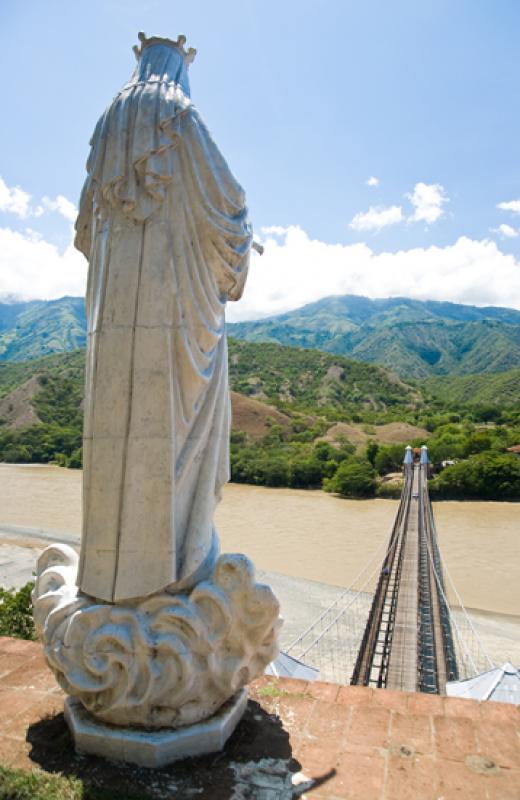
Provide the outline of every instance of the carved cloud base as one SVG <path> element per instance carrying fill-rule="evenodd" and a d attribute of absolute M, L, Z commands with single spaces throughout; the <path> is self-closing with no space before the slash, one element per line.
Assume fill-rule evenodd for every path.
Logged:
<path fill-rule="evenodd" d="M 189 594 L 171 594 L 166 592 L 123 604 L 104 603 L 79 593 L 76 584 L 77 554 L 65 545 L 50 545 L 39 558 L 33 600 L 36 630 L 43 643 L 45 656 L 59 683 L 66 693 L 79 700 L 84 708 L 97 720 L 117 726 L 156 729 L 194 725 L 212 716 L 246 684 L 261 674 L 278 653 L 279 605 L 270 588 L 254 582 L 254 567 L 244 555 L 221 555 L 217 561 L 211 578 L 198 584 Z"/>
<path fill-rule="evenodd" d="M 65 700 L 65 717 L 72 734 L 77 752 L 100 756 L 111 760 L 128 762 L 143 767 L 161 767 L 183 758 L 199 756 L 221 750 L 241 719 L 247 705 L 247 689 L 242 689 L 230 699 L 211 717 L 201 722 L 178 729 L 165 729 L 150 731 L 137 728 L 125 728 L 112 726 L 99 721 L 89 714 L 78 699 L 69 697 Z"/>

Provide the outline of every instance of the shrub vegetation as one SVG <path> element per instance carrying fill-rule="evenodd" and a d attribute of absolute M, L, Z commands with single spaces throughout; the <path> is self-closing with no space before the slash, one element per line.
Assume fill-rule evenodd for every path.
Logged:
<path fill-rule="evenodd" d="M 34 586 L 34 582 L 29 582 L 24 587 L 19 590 L 7 590 L 0 587 L 0 636 L 8 636 L 30 640 L 34 639 L 34 626 L 32 614 L 31 593 Z"/>
<path fill-rule="evenodd" d="M 333 477 L 325 481 L 324 488 L 328 491 L 332 491 L 337 493 L 344 497 L 359 498 L 365 498 L 374 496 L 376 488 L 376 473 L 374 468 L 367 458 L 351 457 L 340 464 Z"/>
<path fill-rule="evenodd" d="M 520 460 L 518 456 L 488 450 L 471 456 L 467 459 L 446 468 L 430 482 L 430 491 L 432 498 L 450 498 L 496 500 L 520 500 Z"/>

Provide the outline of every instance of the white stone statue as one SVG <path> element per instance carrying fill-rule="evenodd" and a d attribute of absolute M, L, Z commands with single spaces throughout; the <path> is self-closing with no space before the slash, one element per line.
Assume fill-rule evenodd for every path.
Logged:
<path fill-rule="evenodd" d="M 89 260 L 87 299 L 88 334 L 84 444 L 84 502 L 83 539 L 78 579 L 81 591 L 109 602 L 145 596 L 168 587 L 174 592 L 193 586 L 213 568 L 219 548 L 212 518 L 223 485 L 229 478 L 230 405 L 228 398 L 227 357 L 224 316 L 226 301 L 240 299 L 246 279 L 252 235 L 243 193 L 190 99 L 187 67 L 195 51 L 184 52 L 183 43 L 142 36 L 136 71 L 102 116 L 92 137 L 87 180 L 82 193 L 75 244 Z"/>
<path fill-rule="evenodd" d="M 213 715 L 276 656 L 279 605 L 269 588 L 255 584 L 253 567 L 244 555 L 221 556 L 212 517 L 224 483 L 229 479 L 230 409 L 225 328 L 225 301 L 239 299 L 245 285 L 252 235 L 243 193 L 190 99 L 187 69 L 196 51 L 184 51 L 185 36 L 176 41 L 139 35 L 136 71 L 102 116 L 95 129 L 77 223 L 76 245 L 89 260 L 87 295 L 88 340 L 85 396 L 83 532 L 79 564 L 72 550 L 54 544 L 40 557 L 34 594 L 35 621 L 49 663 L 63 688 L 99 721 L 152 728 L 188 726 Z M 90 730 L 78 748 L 106 754 L 106 735 Z M 227 736 L 240 716 L 235 705 L 223 724 Z M 65 709 L 74 731 L 78 712 L 71 703 Z M 127 740 L 113 756 L 126 758 L 132 748 Z M 161 764 L 171 760 L 169 746 Z"/>

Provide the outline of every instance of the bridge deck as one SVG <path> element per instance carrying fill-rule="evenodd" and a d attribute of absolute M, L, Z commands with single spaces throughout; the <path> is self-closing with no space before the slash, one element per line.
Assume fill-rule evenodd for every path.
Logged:
<path fill-rule="evenodd" d="M 449 620 L 449 610 L 443 597 L 442 571 L 427 484 L 428 474 L 428 463 L 416 464 L 405 464 L 405 480 L 399 508 L 354 669 L 352 683 L 360 685 L 372 685 L 401 691 L 445 693 L 446 680 L 457 678 L 457 669 Z"/>
<path fill-rule="evenodd" d="M 419 632 L 418 605 L 419 527 L 419 516 L 420 466 L 414 466 L 412 492 L 404 542 L 400 573 L 399 588 L 391 650 L 389 660 L 386 688 L 404 691 L 416 691 L 418 686 L 418 638 Z"/>

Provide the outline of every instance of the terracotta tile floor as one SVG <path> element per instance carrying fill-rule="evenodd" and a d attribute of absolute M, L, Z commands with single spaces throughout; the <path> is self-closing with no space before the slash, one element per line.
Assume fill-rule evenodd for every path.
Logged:
<path fill-rule="evenodd" d="M 177 763 L 166 769 L 151 772 L 126 765 L 111 764 L 95 757 L 76 757 L 62 714 L 63 696 L 43 660 L 39 644 L 0 637 L 0 764 L 75 775 L 92 785 L 113 786 L 124 796 L 125 787 L 145 798 L 173 798 L 283 800 L 301 797 L 313 800 L 348 798 L 355 800 L 457 800 L 520 800 L 520 709 L 513 706 L 326 684 L 261 678 L 250 687 L 250 702 L 246 715 L 221 754 Z"/>

